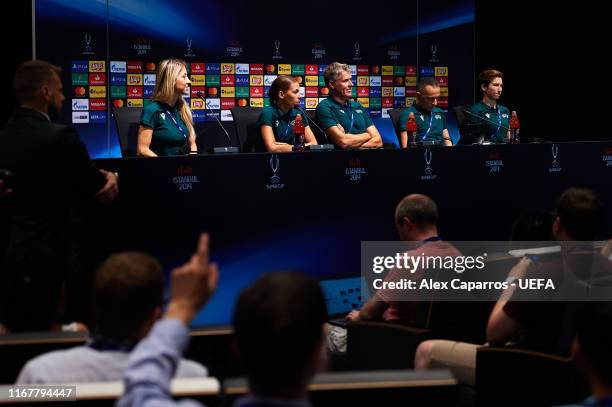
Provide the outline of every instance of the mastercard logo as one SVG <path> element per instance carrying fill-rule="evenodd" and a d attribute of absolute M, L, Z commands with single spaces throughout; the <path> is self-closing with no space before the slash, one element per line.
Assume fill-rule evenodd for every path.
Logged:
<path fill-rule="evenodd" d="M 123 100 L 119 99 L 115 99 L 113 102 L 113 106 L 117 108 L 123 107 L 124 103 L 123 104 Z"/>

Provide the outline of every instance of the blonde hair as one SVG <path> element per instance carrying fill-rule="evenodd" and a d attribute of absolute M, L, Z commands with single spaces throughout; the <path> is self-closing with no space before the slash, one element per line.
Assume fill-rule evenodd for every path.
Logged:
<path fill-rule="evenodd" d="M 176 81 L 180 73 L 182 68 L 186 68 L 186 62 L 178 59 L 168 59 L 160 62 L 156 74 L 156 85 L 151 99 L 155 101 L 160 101 L 166 103 L 174 97 Z M 177 102 L 177 108 L 181 118 L 188 128 L 189 136 L 194 132 L 192 112 L 184 100 L 182 95 L 178 95 Z"/>

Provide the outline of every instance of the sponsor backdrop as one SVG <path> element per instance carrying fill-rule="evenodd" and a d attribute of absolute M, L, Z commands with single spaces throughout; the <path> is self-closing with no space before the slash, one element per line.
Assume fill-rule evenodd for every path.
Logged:
<path fill-rule="evenodd" d="M 415 98 L 417 76 L 434 76 L 441 86 L 440 107 L 446 109 L 450 106 L 472 103 L 474 98 L 474 1 L 436 0 L 432 1 L 410 0 L 399 3 L 389 0 L 378 1 L 376 5 L 360 0 L 330 8 L 329 2 L 313 0 L 299 4 L 271 1 L 261 4 L 246 0 L 239 0 L 229 3 L 218 0 L 197 1 L 193 0 L 113 0 L 93 2 L 76 2 L 69 0 L 37 0 L 35 5 L 37 57 L 61 65 L 70 110 L 66 109 L 65 121 L 73 123 L 86 143 L 92 157 L 116 157 L 120 155 L 112 107 L 132 106 L 141 107 L 147 104 L 155 86 L 155 69 L 160 60 L 171 57 L 187 60 L 192 85 L 187 98 L 192 109 L 200 146 L 205 148 L 228 143 L 215 117 L 221 120 L 234 140 L 235 135 L 230 108 L 237 106 L 263 107 L 268 105 L 267 90 L 278 74 L 287 74 L 297 77 L 301 84 L 302 108 L 314 109 L 321 99 L 328 96 L 322 73 L 327 64 L 336 60 L 350 64 L 354 82 L 353 95 L 368 111 L 388 143 L 398 143 L 386 110 L 410 104 Z M 458 137 L 452 113 L 448 115 L 452 137 Z M 196 97 L 202 91 L 203 99 Z"/>

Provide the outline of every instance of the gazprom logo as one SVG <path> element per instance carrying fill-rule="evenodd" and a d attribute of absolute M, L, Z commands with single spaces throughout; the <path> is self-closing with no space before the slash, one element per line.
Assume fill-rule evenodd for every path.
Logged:
<path fill-rule="evenodd" d="M 235 74 L 240 74 L 242 75 L 249 74 L 249 64 L 243 63 L 236 63 L 235 68 Z"/>
<path fill-rule="evenodd" d="M 110 72 L 113 73 L 126 73 L 127 69 L 125 61 L 111 61 L 110 64 Z"/>
<path fill-rule="evenodd" d="M 89 110 L 89 99 L 72 99 L 72 110 L 75 111 L 85 111 Z"/>
<path fill-rule="evenodd" d="M 271 86 L 273 81 L 277 78 L 277 75 L 265 75 L 264 78 L 264 86 Z"/>
<path fill-rule="evenodd" d="M 220 100 L 219 98 L 208 98 L 210 99 L 206 99 L 206 105 L 208 109 L 210 109 L 215 110 L 220 109 L 221 105 Z"/>
<path fill-rule="evenodd" d="M 144 86 L 155 86 L 156 80 L 156 75 L 154 74 L 145 74 L 144 77 Z"/>

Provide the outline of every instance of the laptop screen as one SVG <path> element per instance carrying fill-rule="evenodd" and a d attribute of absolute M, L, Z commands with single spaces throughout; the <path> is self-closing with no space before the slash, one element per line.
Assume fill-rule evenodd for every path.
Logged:
<path fill-rule="evenodd" d="M 361 308 L 367 295 L 362 295 L 362 276 L 344 278 L 323 280 L 319 282 L 326 302 L 328 313 L 330 317 L 339 316 L 343 316 L 347 314 L 352 310 L 357 310 Z"/>

